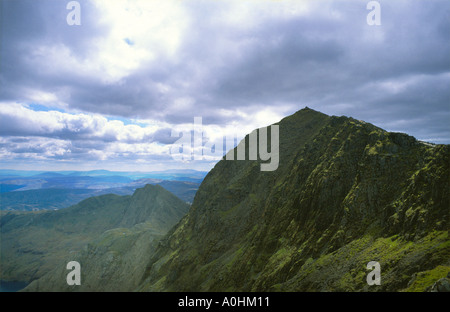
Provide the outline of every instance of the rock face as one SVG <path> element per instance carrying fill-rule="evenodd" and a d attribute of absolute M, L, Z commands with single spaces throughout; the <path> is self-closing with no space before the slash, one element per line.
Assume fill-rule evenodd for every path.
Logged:
<path fill-rule="evenodd" d="M 350 118 L 330 116 L 305 108 L 279 122 L 280 144 L 280 164 L 276 171 L 260 172 L 260 161 L 221 161 L 209 172 L 199 189 L 189 212 L 159 243 L 149 260 L 144 278 L 137 289 L 144 291 L 396 291 L 404 290 L 422 291 L 450 272 L 449 215 L 449 180 L 450 146 L 425 144 L 406 134 L 387 132 L 370 124 Z M 369 261 L 379 261 L 381 269 L 381 285 L 368 285 L 365 278 L 370 271 L 366 267 Z"/>
<path fill-rule="evenodd" d="M 450 273 L 445 277 L 440 279 L 431 286 L 430 292 L 450 292 Z"/>
<path fill-rule="evenodd" d="M 104 195 L 87 199 L 74 206 L 57 211 L 9 213 L 4 214 L 0 219 L 2 239 L 1 250 L 1 278 L 7 280 L 33 281 L 26 290 L 53 291 L 73 290 L 73 288 L 67 288 L 66 277 L 69 271 L 65 268 L 69 261 L 79 261 L 82 267 L 82 286 L 76 290 L 131 290 L 137 286 L 153 248 L 152 242 L 161 237 L 187 213 L 190 206 L 159 185 L 148 185 L 138 190 L 131 196 Z"/>

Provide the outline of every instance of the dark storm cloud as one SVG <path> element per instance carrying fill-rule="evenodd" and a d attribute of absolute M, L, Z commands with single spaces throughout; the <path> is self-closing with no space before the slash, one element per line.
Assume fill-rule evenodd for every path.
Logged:
<path fill-rule="evenodd" d="M 443 24 L 450 28 L 444 14 L 436 14 L 437 7 L 433 9 L 434 15 L 431 19 L 430 8 L 423 10 L 413 2 L 412 9 L 406 5 L 401 9 L 393 7 L 394 12 L 383 15 L 383 26 L 367 26 L 355 15 L 344 15 L 340 20 L 330 21 L 322 16 L 313 20 L 274 21 L 267 29 L 258 32 L 255 45 L 241 62 L 233 64 L 219 77 L 223 77 L 216 90 L 219 99 L 233 99 L 241 105 L 251 102 L 269 103 L 276 101 L 298 102 L 332 109 L 334 105 L 356 96 L 361 109 L 374 107 L 366 104 L 377 94 L 358 94 L 358 90 L 370 83 L 377 90 L 376 83 L 380 83 L 387 79 L 400 78 L 405 79 L 413 75 L 431 75 L 449 71 L 450 57 L 448 34 L 434 30 L 443 28 Z M 448 97 L 449 92 L 441 88 L 438 93 L 430 92 L 423 88 L 418 89 L 414 87 L 398 94 L 387 105 L 393 106 L 399 101 L 410 101 L 428 93 L 428 96 Z M 312 37 L 309 30 L 319 28 L 324 34 Z M 445 102 L 432 99 L 440 110 Z M 346 13 L 345 6 L 354 6 L 353 2 L 343 4 L 342 12 Z M 439 84 L 448 83 L 448 77 L 441 77 Z M 422 111 L 428 106 L 414 101 Z M 383 103 L 378 103 L 377 111 L 383 112 Z M 271 30 L 282 29 L 280 33 Z M 386 5 L 385 12 L 391 7 Z M 379 41 L 377 36 L 382 37 Z"/>
<path fill-rule="evenodd" d="M 292 112 L 307 105 L 330 114 L 343 114 L 356 117 L 384 125 L 392 125 L 397 120 L 411 119 L 411 124 L 402 123 L 401 130 L 424 137 L 426 130 L 416 128 L 416 120 L 426 115 L 447 130 L 440 134 L 449 141 L 449 133 L 446 118 L 448 114 L 450 71 L 449 5 L 440 1 L 425 4 L 419 1 L 399 1 L 393 2 L 381 1 L 382 13 L 382 26 L 370 26 L 366 24 L 367 11 L 364 3 L 348 2 L 333 2 L 324 12 L 317 8 L 310 16 L 298 18 L 273 19 L 269 18 L 256 27 L 227 30 L 220 24 L 213 24 L 215 10 L 208 10 L 209 15 L 199 9 L 197 16 L 196 32 L 203 35 L 204 40 L 197 40 L 201 35 L 196 35 L 186 45 L 189 56 L 202 55 L 186 61 L 191 68 L 209 68 L 204 79 L 195 81 L 191 90 L 198 101 L 199 110 L 208 117 L 209 111 L 213 116 L 216 108 L 240 108 L 255 104 L 261 108 L 279 103 L 292 103 Z M 239 44 L 239 56 L 235 58 L 218 49 L 224 41 Z M 411 79 L 416 80 L 395 93 L 388 88 L 389 83 L 400 84 Z M 215 122 L 226 122 L 227 118 L 216 114 Z M 331 11 L 339 13 L 339 18 L 331 18 Z M 432 115 L 432 111 L 441 111 L 440 118 Z"/>
<path fill-rule="evenodd" d="M 96 20 L 99 12 L 90 1 L 79 1 L 84 8 L 83 13 L 83 21 L 86 26 L 77 28 L 68 26 L 66 20 L 67 12 L 66 5 L 69 1 L 51 0 L 42 1 L 30 0 L 7 0 L 2 2 L 2 26 L 1 37 L 2 43 L 1 48 L 2 56 L 0 60 L 2 77 L 6 83 L 19 87 L 26 87 L 26 84 L 31 84 L 37 78 L 46 76 L 45 72 L 36 72 L 36 68 L 32 68 L 27 61 L 37 47 L 43 44 L 63 44 L 80 57 L 86 56 L 91 49 L 91 39 L 103 36 L 108 30 L 96 24 Z M 2 90 L 2 93 L 11 94 L 12 98 L 16 100 L 20 93 L 14 90 Z M 43 87 L 51 87 L 51 81 L 47 81 Z M 95 24 L 95 28 L 88 26 Z M 52 82 L 57 84 L 58 80 Z"/>

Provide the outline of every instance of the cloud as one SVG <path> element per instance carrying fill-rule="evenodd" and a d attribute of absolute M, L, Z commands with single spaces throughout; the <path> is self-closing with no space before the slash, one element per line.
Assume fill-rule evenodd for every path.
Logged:
<path fill-rule="evenodd" d="M 350 1 L 179 1 L 81 1 L 81 26 L 69 26 L 66 22 L 66 2 L 19 0 L 2 2 L 3 15 L 1 36 L 0 83 L 0 132 L 9 139 L 35 137 L 71 141 L 71 153 L 88 153 L 89 142 L 98 142 L 100 149 L 90 154 L 94 158 L 103 152 L 109 160 L 120 150 L 119 144 L 170 144 L 175 141 L 170 135 L 171 129 L 185 129 L 196 116 L 201 116 L 205 127 L 216 125 L 221 129 L 239 129 L 241 136 L 255 128 L 264 126 L 307 106 L 331 115 L 347 115 L 370 122 L 388 130 L 406 132 L 419 138 L 439 143 L 449 143 L 450 57 L 449 19 L 450 5 L 448 1 L 381 1 L 381 26 L 368 26 L 366 2 Z M 47 107 L 47 111 L 33 110 L 33 104 Z M 136 121 L 125 125 L 121 120 Z M 146 151 L 144 147 L 135 153 Z"/>
<path fill-rule="evenodd" d="M 164 130 L 160 129 L 157 124 L 151 125 L 141 126 L 133 124 L 125 125 L 121 120 L 108 120 L 105 116 L 80 113 L 78 114 L 71 114 L 58 111 L 36 111 L 21 104 L 17 103 L 0 103 L 0 133 L 5 136 L 37 136 L 69 140 L 113 142 L 125 142 L 129 144 L 137 142 L 146 142 L 151 143 L 162 138 L 168 140 L 162 136 Z"/>

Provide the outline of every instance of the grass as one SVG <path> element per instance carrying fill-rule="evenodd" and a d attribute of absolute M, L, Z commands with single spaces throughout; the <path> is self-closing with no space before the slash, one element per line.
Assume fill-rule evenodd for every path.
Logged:
<path fill-rule="evenodd" d="M 444 266 L 440 265 L 433 269 L 418 273 L 414 281 L 405 291 L 412 292 L 421 292 L 425 291 L 438 280 L 442 278 L 447 276 L 450 272 L 450 266 Z"/>

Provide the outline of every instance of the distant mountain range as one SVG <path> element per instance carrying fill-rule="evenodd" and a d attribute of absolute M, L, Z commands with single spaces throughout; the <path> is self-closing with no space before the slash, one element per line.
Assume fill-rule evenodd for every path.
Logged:
<path fill-rule="evenodd" d="M 199 171 L 190 169 L 172 169 L 160 171 L 142 172 L 136 172 L 114 171 L 102 170 L 80 171 L 38 171 L 22 170 L 0 169 L 0 179 L 9 179 L 23 177 L 31 177 L 35 178 L 44 177 L 67 177 L 71 176 L 104 177 L 114 176 L 123 177 L 127 177 L 133 180 L 145 178 L 165 179 L 167 180 L 180 178 L 184 178 L 190 180 L 202 180 L 208 172 Z"/>
<path fill-rule="evenodd" d="M 110 193 L 120 195 L 130 195 L 138 188 L 150 184 L 160 184 L 186 202 L 192 203 L 196 191 L 206 173 L 193 170 L 171 170 L 145 173 L 133 172 L 115 172 L 104 170 L 99 170 L 82 172 L 70 171 L 44 172 L 6 170 L 0 170 L 0 210 L 19 210 L 24 211 L 66 208 L 86 198 Z"/>

